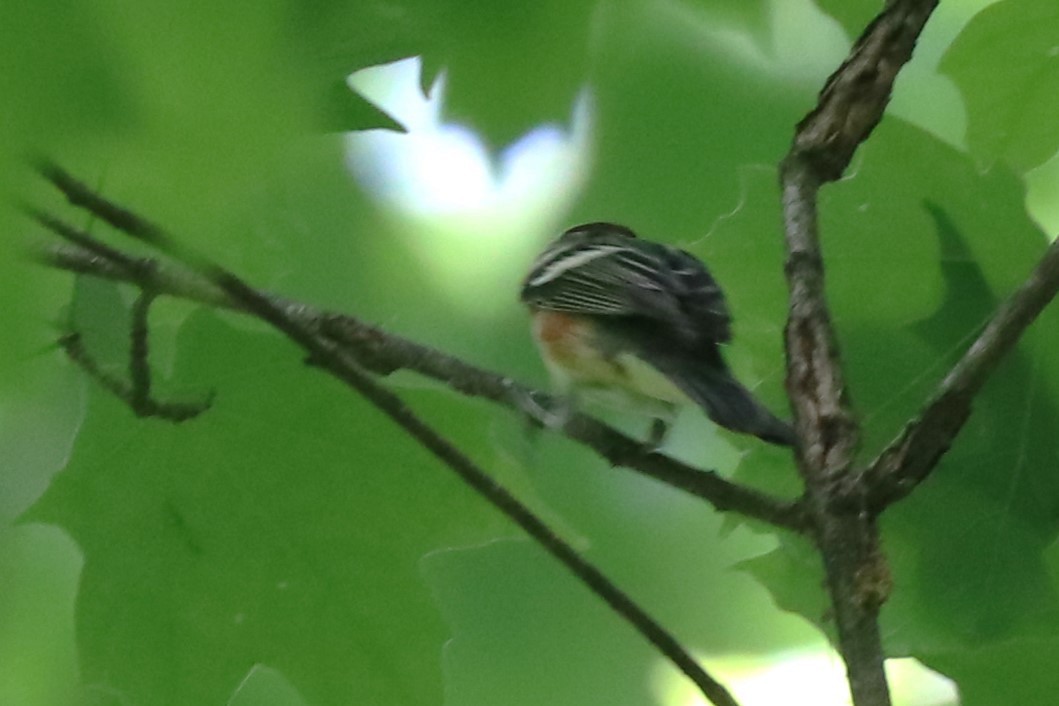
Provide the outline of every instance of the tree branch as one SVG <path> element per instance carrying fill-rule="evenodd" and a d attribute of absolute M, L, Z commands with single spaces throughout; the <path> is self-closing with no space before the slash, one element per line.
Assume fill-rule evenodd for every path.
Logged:
<path fill-rule="evenodd" d="M 816 200 L 820 182 L 807 163 L 796 158 L 788 158 L 781 167 L 782 194 L 788 255 L 785 268 L 790 292 L 790 306 L 786 332 L 787 364 L 787 387 L 794 413 L 796 430 L 800 441 L 797 453 L 800 468 L 810 488 L 820 484 L 829 478 L 848 471 L 858 442 L 858 429 L 847 394 L 836 339 L 824 293 L 824 271 L 817 230 Z"/>
<path fill-rule="evenodd" d="M 439 381 L 463 395 L 482 398 L 522 413 L 533 414 L 535 405 L 526 405 L 525 400 L 547 400 L 547 396 L 505 376 L 472 365 L 450 355 L 366 323 L 350 315 L 327 312 L 302 303 L 258 292 L 302 325 L 338 344 L 364 367 L 384 375 L 403 368 Z M 708 501 L 718 510 L 734 512 L 797 532 L 804 531 L 805 521 L 800 502 L 779 499 L 730 481 L 712 471 L 694 468 L 663 454 L 654 453 L 635 440 L 592 417 L 576 413 L 558 430 L 568 437 L 585 445 L 616 466 L 623 466 Z M 252 314 L 210 282 L 182 268 L 153 260 L 151 266 L 138 266 L 135 274 L 93 251 L 70 245 L 50 245 L 34 249 L 30 255 L 42 264 L 59 269 L 119 282 L 148 286 L 161 295 L 165 295 Z M 51 230 L 55 220 L 42 223 Z"/>
<path fill-rule="evenodd" d="M 860 433 L 844 381 L 837 341 L 826 302 L 823 263 L 818 236 L 817 197 L 820 186 L 841 176 L 856 150 L 882 118 L 898 71 L 910 58 L 917 39 L 938 0 L 889 0 L 883 12 L 866 28 L 839 69 L 827 81 L 814 108 L 798 125 L 790 151 L 781 165 L 780 174 L 787 251 L 786 272 L 790 294 L 789 318 L 786 329 L 787 381 L 799 442 L 795 457 L 806 484 L 806 502 L 815 541 L 822 556 L 838 634 L 838 646 L 846 665 L 855 706 L 890 706 L 877 612 L 889 591 L 889 578 L 874 517 L 855 503 L 840 510 L 834 500 L 843 479 L 850 477 Z"/>
<path fill-rule="evenodd" d="M 134 350 L 130 359 L 130 368 L 137 368 L 137 376 L 128 382 L 103 370 L 85 348 L 78 332 L 64 334 L 59 340 L 59 345 L 63 348 L 69 359 L 116 397 L 123 401 L 138 417 L 155 417 L 179 424 L 195 417 L 209 409 L 213 397 L 207 396 L 200 402 L 160 401 L 151 397 L 144 377 L 140 376 L 140 372 L 146 373 L 146 350 L 141 356 Z"/>
<path fill-rule="evenodd" d="M 1027 280 L 999 308 L 978 338 L 940 384 L 925 408 L 879 456 L 856 483 L 867 488 L 869 506 L 875 513 L 908 495 L 935 467 L 969 417 L 973 400 L 1003 357 L 1013 349 L 1027 328 L 1059 292 L 1059 239 L 1052 242 Z"/>
<path fill-rule="evenodd" d="M 798 125 L 790 156 L 806 162 L 819 183 L 837 180 L 845 170 L 858 146 L 864 142 L 881 119 L 891 96 L 893 84 L 899 71 L 910 59 L 917 40 L 926 22 L 938 4 L 938 0 L 887 0 L 885 9 L 865 29 L 842 64 L 828 79 L 819 95 L 817 105 Z"/>

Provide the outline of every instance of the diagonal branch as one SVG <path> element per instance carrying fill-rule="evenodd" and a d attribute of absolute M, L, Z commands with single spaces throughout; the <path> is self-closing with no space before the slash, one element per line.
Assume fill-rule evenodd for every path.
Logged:
<path fill-rule="evenodd" d="M 523 404 L 525 400 L 543 400 L 547 396 L 505 376 L 478 367 L 437 350 L 373 326 L 350 315 L 327 312 L 302 303 L 259 292 L 301 324 L 338 344 L 364 367 L 382 375 L 404 368 L 437 380 L 463 395 L 483 398 L 522 413 L 533 413 L 536 406 Z M 712 471 L 695 468 L 662 454 L 651 452 L 638 442 L 590 416 L 575 413 L 562 427 L 562 434 L 585 445 L 616 466 L 624 466 L 710 502 L 718 510 L 731 511 L 794 531 L 804 531 L 805 522 L 800 503 L 776 498 L 728 480 Z M 52 245 L 34 249 L 32 256 L 45 265 L 80 274 L 149 287 L 160 294 L 249 313 L 244 306 L 206 280 L 182 268 L 154 260 L 149 268 L 141 264 L 134 274 L 93 251 L 66 245 Z"/>
<path fill-rule="evenodd" d="M 705 670 L 677 640 L 597 568 L 561 538 L 528 508 L 468 457 L 411 411 L 398 396 L 375 381 L 346 349 L 324 334 L 318 323 L 297 315 L 297 308 L 281 303 L 251 287 L 234 274 L 173 240 L 159 228 L 132 213 L 107 202 L 57 168 L 49 165 L 42 170 L 45 176 L 70 197 L 69 190 L 77 190 L 77 198 L 70 198 L 71 202 L 87 208 L 128 235 L 152 246 L 181 263 L 221 292 L 234 306 L 268 323 L 307 351 L 312 364 L 327 371 L 370 402 L 457 475 L 460 479 L 534 539 L 652 644 L 696 685 L 707 699 L 717 706 L 739 706 L 731 694 Z"/>
<path fill-rule="evenodd" d="M 1003 357 L 1013 349 L 1026 329 L 1059 292 L 1059 239 L 1052 242 L 1027 280 L 999 308 L 978 338 L 940 384 L 925 408 L 879 456 L 858 482 L 867 486 L 869 506 L 877 512 L 906 496 L 929 475 L 969 417 L 973 400 Z"/>

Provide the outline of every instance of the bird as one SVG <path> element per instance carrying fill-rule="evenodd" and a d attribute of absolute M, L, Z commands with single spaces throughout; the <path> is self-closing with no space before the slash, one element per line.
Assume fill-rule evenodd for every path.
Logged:
<path fill-rule="evenodd" d="M 532 331 L 543 361 L 564 401 L 588 396 L 611 406 L 639 409 L 654 418 L 648 444 L 659 447 L 679 407 L 697 404 L 714 423 L 732 431 L 753 435 L 772 444 L 792 447 L 797 439 L 791 425 L 773 414 L 733 376 L 722 355 L 721 346 L 730 342 L 732 319 L 723 292 L 703 262 L 685 250 L 640 238 L 627 226 L 596 221 L 567 229 L 536 258 L 521 285 L 520 299 L 531 312 Z"/>

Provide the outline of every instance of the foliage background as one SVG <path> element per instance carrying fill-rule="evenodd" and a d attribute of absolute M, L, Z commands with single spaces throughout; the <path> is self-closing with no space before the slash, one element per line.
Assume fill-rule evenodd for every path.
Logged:
<path fill-rule="evenodd" d="M 782 409 L 781 331 L 785 302 L 775 171 L 793 127 L 878 4 L 832 0 L 645 0 L 524 3 L 399 1 L 238 3 L 17 0 L 0 6 L 0 189 L 38 204 L 58 203 L 23 167 L 23 154 L 41 149 L 267 289 L 358 315 L 491 368 L 545 385 L 514 295 L 529 258 L 561 226 L 583 220 L 612 219 L 703 256 L 728 292 L 738 328 L 731 363 L 775 408 Z M 216 408 L 179 428 L 136 419 L 67 364 L 51 343 L 73 321 L 105 363 L 122 366 L 128 293 L 28 266 L 16 248 L 41 235 L 6 207 L 0 225 L 12 248 L 0 261 L 0 702 L 26 704 L 395 704 L 682 703 L 677 675 L 588 593 L 359 400 L 301 364 L 296 350 L 255 325 L 167 301 L 154 309 L 153 359 L 165 393 L 192 398 L 216 389 Z M 855 160 L 851 176 L 826 191 L 822 211 L 830 295 L 865 435 L 865 459 L 893 436 L 1000 298 L 1021 280 L 1057 223 L 1059 10 L 1051 0 L 942 2 L 898 88 L 887 118 Z M 1059 328 L 1051 310 L 987 389 L 968 428 L 932 481 L 884 518 L 897 589 L 882 618 L 889 653 L 915 657 L 957 681 L 963 705 L 1050 704 L 1059 654 L 1057 389 Z M 605 463 L 554 435 L 527 435 L 519 420 L 404 375 L 391 380 L 411 404 L 534 506 L 751 700 L 748 673 L 788 651 L 819 650 L 828 623 L 813 554 L 799 542 L 723 518 L 694 501 Z M 577 173 L 555 175 L 569 188 L 533 203 L 481 212 L 408 213 L 350 176 L 339 131 L 396 126 L 395 119 L 344 86 L 350 71 L 415 55 L 422 56 L 424 86 L 445 71 L 444 116 L 477 130 L 502 175 L 503 148 L 542 122 L 586 131 Z M 689 413 L 675 432 L 672 453 L 782 494 L 798 492 L 787 456 L 717 431 Z M 832 659 L 831 672 L 784 695 L 814 703 L 842 683 Z M 639 433 L 643 423 L 616 416 L 613 421 Z"/>

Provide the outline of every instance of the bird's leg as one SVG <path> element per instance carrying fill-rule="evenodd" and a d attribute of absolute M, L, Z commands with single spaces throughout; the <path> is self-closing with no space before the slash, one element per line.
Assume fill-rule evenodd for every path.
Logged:
<path fill-rule="evenodd" d="M 549 396 L 540 399 L 542 396 L 533 392 L 520 389 L 512 389 L 512 398 L 518 408 L 531 420 L 550 429 L 562 429 L 573 415 L 575 407 L 575 401 L 572 393 Z"/>
<path fill-rule="evenodd" d="M 668 434 L 676 420 L 677 412 L 677 408 L 669 404 L 663 404 L 663 406 L 655 411 L 652 421 L 648 436 L 644 444 L 650 452 L 656 452 L 660 450 L 663 445 Z"/>
<path fill-rule="evenodd" d="M 662 418 L 653 418 L 649 433 L 647 438 L 645 444 L 652 452 L 657 451 L 661 448 L 671 428 L 670 420 Z"/>
<path fill-rule="evenodd" d="M 546 426 L 551 429 L 561 430 L 572 417 L 577 404 L 572 394 L 554 396 L 550 398 L 551 404 L 546 407 L 540 405 L 534 401 L 540 411 L 540 421 Z"/>

